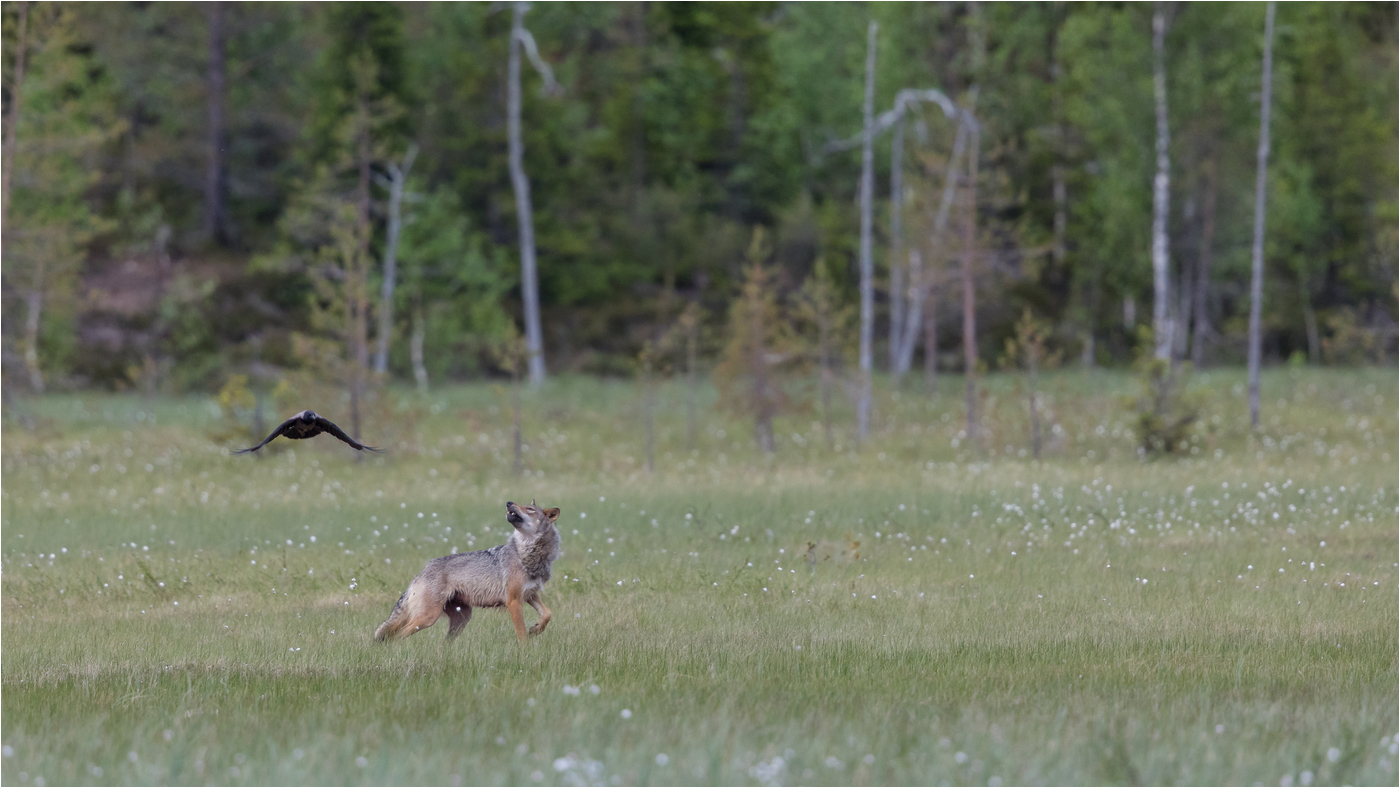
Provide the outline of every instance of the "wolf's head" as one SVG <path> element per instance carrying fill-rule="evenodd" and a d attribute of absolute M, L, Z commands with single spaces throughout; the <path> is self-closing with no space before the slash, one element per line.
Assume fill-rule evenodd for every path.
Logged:
<path fill-rule="evenodd" d="M 548 529 L 552 528 L 560 513 L 558 508 L 544 509 L 537 507 L 533 500 L 529 506 L 519 506 L 513 502 L 506 502 L 507 520 L 516 530 L 519 535 L 530 540 L 535 539 Z"/>

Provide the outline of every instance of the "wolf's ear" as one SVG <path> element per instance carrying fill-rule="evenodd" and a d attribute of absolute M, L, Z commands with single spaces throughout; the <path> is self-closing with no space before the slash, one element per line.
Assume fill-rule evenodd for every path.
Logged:
<path fill-rule="evenodd" d="M 543 514 L 552 522 L 558 519 L 560 512 L 559 507 L 544 510 Z"/>

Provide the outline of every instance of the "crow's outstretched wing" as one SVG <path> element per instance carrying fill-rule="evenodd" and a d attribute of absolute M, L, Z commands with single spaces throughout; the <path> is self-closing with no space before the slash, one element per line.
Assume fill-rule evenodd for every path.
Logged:
<path fill-rule="evenodd" d="M 234 454 L 241 454 L 256 451 L 280 435 L 283 435 L 288 428 L 295 422 L 300 414 L 294 416 L 281 424 L 257 445 L 246 449 L 230 452 Z"/>
<path fill-rule="evenodd" d="M 362 444 L 350 437 L 334 423 L 324 417 L 318 417 L 316 424 L 322 431 L 331 435 L 346 443 L 357 450 L 367 450 L 373 452 L 381 452 L 382 450 L 378 448 Z"/>

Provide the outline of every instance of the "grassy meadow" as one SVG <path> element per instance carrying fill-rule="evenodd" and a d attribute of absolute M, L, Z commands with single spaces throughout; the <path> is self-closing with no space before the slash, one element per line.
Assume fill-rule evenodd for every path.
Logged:
<path fill-rule="evenodd" d="M 1186 450 L 1143 460 L 1123 398 L 1138 385 L 1126 372 L 1060 372 L 1045 377 L 1045 457 L 1031 460 L 1025 400 L 1017 377 L 985 378 L 980 441 L 963 435 L 962 380 L 949 376 L 933 398 L 916 385 L 878 387 L 872 440 L 853 448 L 850 412 L 839 413 L 831 446 L 814 409 L 781 416 L 777 454 L 757 453 L 750 428 L 700 395 L 695 448 L 688 447 L 685 391 L 667 383 L 657 396 L 655 471 L 646 471 L 641 392 L 633 383 L 564 378 L 524 397 L 524 472 L 513 474 L 508 396 L 489 384 L 385 393 L 362 433 L 388 453 L 363 459 L 331 438 L 274 442 L 256 456 L 229 456 L 250 439 L 212 399 L 69 394 L 11 404 L 3 429 L 1 782 L 7 785 L 84 784 L 1126 784 L 1397 784 L 1397 387 L 1395 370 L 1276 369 L 1265 374 L 1262 430 L 1249 431 L 1243 371 L 1211 371 L 1195 376 L 1203 408 Z M 547 632 L 519 646 L 503 611 L 480 610 L 459 640 L 445 643 L 446 621 L 396 644 L 376 644 L 370 635 L 426 559 L 503 542 L 505 500 L 560 506 L 564 551 L 543 594 L 555 617 Z M 310 406 L 346 426 L 345 403 L 300 401 L 279 416 Z"/>

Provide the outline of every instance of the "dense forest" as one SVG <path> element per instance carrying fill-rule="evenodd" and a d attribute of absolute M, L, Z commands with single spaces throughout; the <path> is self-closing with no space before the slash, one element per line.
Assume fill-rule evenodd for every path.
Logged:
<path fill-rule="evenodd" d="M 422 385 L 484 375 L 665 374 L 714 369 L 719 382 L 764 378 L 764 365 L 802 358 L 844 374 L 858 365 L 927 375 L 1007 362 L 1004 349 L 1034 335 L 1039 353 L 1078 365 L 1123 365 L 1154 336 L 1173 358 L 1211 366 L 1245 360 L 1264 51 L 1272 47 L 1261 320 L 1264 364 L 1395 363 L 1397 310 L 1397 6 L 1393 3 L 1282 3 L 1267 42 L 1264 3 L 729 3 L 3 3 L 3 355 L 6 390 L 84 387 L 218 390 L 231 374 L 311 370 L 351 386 L 397 379 Z"/>

